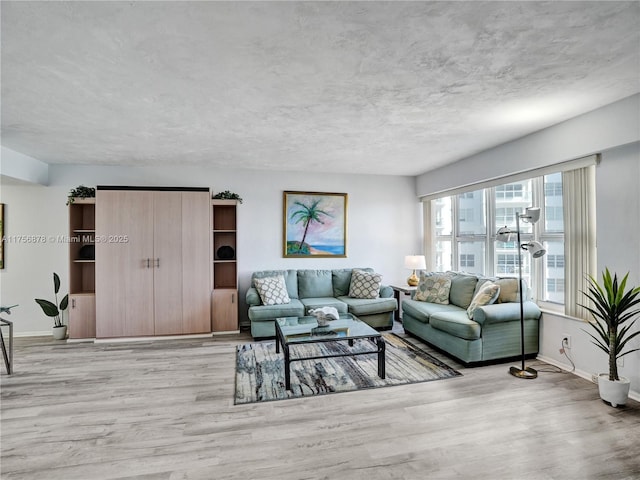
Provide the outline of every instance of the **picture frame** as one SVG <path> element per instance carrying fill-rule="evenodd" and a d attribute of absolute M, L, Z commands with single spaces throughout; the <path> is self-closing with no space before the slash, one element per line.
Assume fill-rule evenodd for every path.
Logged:
<path fill-rule="evenodd" d="M 347 209 L 348 195 L 343 193 L 306 192 L 295 191 L 283 191 L 283 249 L 285 258 L 343 258 L 347 256 Z"/>

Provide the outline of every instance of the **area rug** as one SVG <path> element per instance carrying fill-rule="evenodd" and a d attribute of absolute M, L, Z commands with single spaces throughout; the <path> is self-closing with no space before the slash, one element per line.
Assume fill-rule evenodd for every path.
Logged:
<path fill-rule="evenodd" d="M 377 354 L 298 361 L 291 363 L 291 391 L 285 390 L 284 379 L 284 358 L 282 353 L 275 354 L 275 341 L 245 344 L 237 346 L 235 404 L 252 403 L 310 396 L 431 381 L 456 377 L 462 374 L 392 333 L 383 333 L 386 344 L 386 379 L 380 379 L 377 374 Z M 371 343 L 366 340 L 357 340 L 352 348 L 345 342 L 330 342 L 296 346 L 291 349 L 292 358 L 322 355 L 329 353 L 345 353 L 349 350 L 364 351 L 373 349 Z"/>

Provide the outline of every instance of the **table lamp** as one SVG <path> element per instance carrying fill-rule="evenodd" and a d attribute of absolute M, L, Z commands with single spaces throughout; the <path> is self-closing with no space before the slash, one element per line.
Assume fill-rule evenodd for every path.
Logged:
<path fill-rule="evenodd" d="M 404 264 L 405 268 L 412 270 L 412 275 L 407 278 L 407 284 L 411 286 L 417 286 L 419 282 L 419 278 L 416 274 L 416 269 L 426 269 L 426 260 L 424 255 L 409 255 L 405 257 Z"/>

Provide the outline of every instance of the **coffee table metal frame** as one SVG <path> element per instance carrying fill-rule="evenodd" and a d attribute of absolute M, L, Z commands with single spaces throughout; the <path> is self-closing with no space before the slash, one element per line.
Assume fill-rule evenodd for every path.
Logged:
<path fill-rule="evenodd" d="M 378 377 L 385 379 L 385 355 L 386 345 L 381 333 L 377 331 L 351 314 L 341 314 L 339 320 L 331 321 L 328 327 L 318 327 L 315 317 L 285 317 L 276 319 L 275 323 L 276 329 L 276 353 L 280 353 L 280 347 L 283 351 L 285 364 L 285 390 L 291 390 L 290 366 L 292 362 L 298 361 L 340 357 L 377 354 L 378 368 Z M 347 341 L 351 348 L 355 339 L 367 339 L 375 346 L 375 350 L 306 357 L 291 357 L 291 346 L 300 345 L 314 343 Z M 288 335 L 283 331 L 283 327 L 297 327 Z M 340 332 L 341 336 L 332 335 L 325 332 L 333 330 Z"/>

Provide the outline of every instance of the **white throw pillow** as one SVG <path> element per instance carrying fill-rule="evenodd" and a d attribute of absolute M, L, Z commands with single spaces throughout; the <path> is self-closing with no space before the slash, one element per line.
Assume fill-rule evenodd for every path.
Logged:
<path fill-rule="evenodd" d="M 282 275 L 278 276 L 257 278 L 254 279 L 254 284 L 264 305 L 274 305 L 287 304 L 291 301 L 286 288 L 284 277 Z"/>
<path fill-rule="evenodd" d="M 373 299 L 379 297 L 379 292 L 382 280 L 382 275 L 375 273 L 371 273 L 355 269 L 352 274 L 349 292 L 349 297 L 365 299 Z"/>
<path fill-rule="evenodd" d="M 500 286 L 490 281 L 486 281 L 480 288 L 472 300 L 467 310 L 467 315 L 471 320 L 475 311 L 479 306 L 487 305 L 495 302 L 500 293 Z"/>

